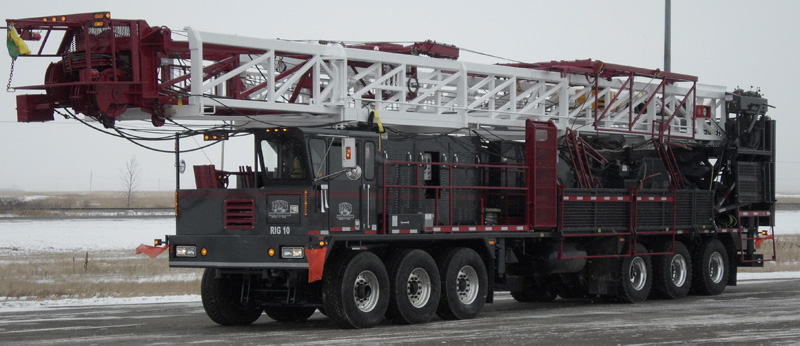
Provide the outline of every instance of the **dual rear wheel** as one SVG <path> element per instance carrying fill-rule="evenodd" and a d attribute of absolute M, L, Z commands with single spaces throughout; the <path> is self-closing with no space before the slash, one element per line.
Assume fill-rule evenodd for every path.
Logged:
<path fill-rule="evenodd" d="M 726 249 L 722 242 L 716 239 L 708 239 L 696 248 L 694 254 L 690 254 L 688 249 L 681 241 L 667 242 L 657 245 L 655 251 L 670 254 L 653 256 L 634 256 L 626 258 L 622 261 L 620 271 L 621 278 L 619 282 L 618 297 L 622 301 L 634 303 L 644 301 L 650 292 L 653 297 L 667 299 L 681 299 L 691 292 L 702 295 L 717 295 L 723 292 L 728 281 L 729 271 L 729 261 Z M 642 244 L 637 244 L 637 254 L 642 254 L 647 251 Z"/>
<path fill-rule="evenodd" d="M 445 319 L 466 319 L 475 317 L 483 307 L 488 293 L 487 271 L 482 259 L 474 250 L 467 248 L 447 249 L 435 259 L 425 251 L 417 249 L 408 249 L 399 251 L 390 256 L 385 265 L 377 255 L 369 252 L 361 252 L 333 258 L 328 264 L 323 281 L 323 297 L 326 314 L 339 326 L 345 328 L 367 328 L 379 324 L 384 316 L 395 323 L 410 324 L 428 322 L 435 314 Z"/>
<path fill-rule="evenodd" d="M 652 295 L 657 298 L 668 299 L 677 299 L 685 297 L 687 295 L 692 284 L 692 259 L 686 246 L 681 241 L 675 241 L 673 250 L 673 242 L 665 242 L 655 251 L 664 253 L 673 252 L 672 254 L 653 257 L 653 266 L 654 278 Z"/>

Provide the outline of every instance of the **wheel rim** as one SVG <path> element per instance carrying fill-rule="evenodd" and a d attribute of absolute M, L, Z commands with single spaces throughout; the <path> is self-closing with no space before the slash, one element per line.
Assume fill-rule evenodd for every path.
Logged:
<path fill-rule="evenodd" d="M 355 303 L 359 310 L 363 312 L 370 312 L 376 307 L 379 300 L 379 283 L 376 275 L 372 271 L 364 270 L 356 277 L 353 290 Z"/>
<path fill-rule="evenodd" d="M 635 257 L 631 262 L 629 274 L 629 279 L 633 288 L 637 291 L 641 290 L 645 287 L 647 276 L 647 271 L 645 261 L 640 257 Z"/>
<path fill-rule="evenodd" d="M 724 264 L 722 256 L 719 252 L 715 252 L 710 256 L 709 265 L 709 275 L 712 282 L 717 283 L 721 282 L 725 271 Z"/>
<path fill-rule="evenodd" d="M 477 297 L 479 288 L 478 275 L 474 268 L 470 266 L 464 266 L 459 270 L 456 282 L 456 291 L 462 304 L 470 304 L 474 302 Z"/>
<path fill-rule="evenodd" d="M 428 303 L 431 293 L 431 281 L 427 271 L 422 268 L 415 268 L 410 274 L 407 281 L 407 296 L 412 306 L 416 308 L 422 308 Z"/>
<path fill-rule="evenodd" d="M 685 284 L 688 273 L 686 260 L 681 254 L 677 254 L 672 258 L 671 265 L 671 279 L 673 284 L 677 287 L 681 287 Z"/>

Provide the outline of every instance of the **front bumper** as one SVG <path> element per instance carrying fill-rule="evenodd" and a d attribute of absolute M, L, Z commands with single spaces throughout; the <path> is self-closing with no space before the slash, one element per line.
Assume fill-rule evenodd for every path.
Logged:
<path fill-rule="evenodd" d="M 274 269 L 308 269 L 308 262 L 307 258 L 291 259 L 281 258 L 281 246 L 305 247 L 308 237 L 296 237 L 284 236 L 279 238 L 266 236 L 225 235 L 172 235 L 168 240 L 171 248 L 169 260 L 169 267 L 212 268 Z M 197 257 L 176 257 L 174 250 L 177 246 L 195 246 L 197 250 Z M 270 249 L 274 249 L 274 256 L 269 255 Z M 202 249 L 206 249 L 206 255 L 201 254 Z"/>

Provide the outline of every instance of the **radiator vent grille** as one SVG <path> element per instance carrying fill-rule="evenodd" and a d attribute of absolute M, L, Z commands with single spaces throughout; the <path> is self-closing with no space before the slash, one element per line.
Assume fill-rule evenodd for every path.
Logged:
<path fill-rule="evenodd" d="M 255 221 L 255 209 L 254 200 L 250 199 L 234 199 L 230 200 L 225 200 L 224 209 L 225 229 L 232 229 L 241 230 L 246 229 L 253 229 Z"/>

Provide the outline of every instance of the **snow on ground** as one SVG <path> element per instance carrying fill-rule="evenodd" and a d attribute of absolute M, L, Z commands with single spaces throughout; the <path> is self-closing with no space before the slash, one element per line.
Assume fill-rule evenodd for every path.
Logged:
<path fill-rule="evenodd" d="M 800 234 L 800 210 L 780 210 L 775 212 L 775 234 L 779 235 L 782 234 Z"/>
<path fill-rule="evenodd" d="M 38 219 L 34 220 L 0 219 L 0 249 L 16 248 L 20 250 L 37 251 L 96 250 L 110 250 L 123 249 L 132 251 L 142 243 L 150 245 L 157 238 L 163 239 L 166 234 L 175 234 L 175 218 L 113 218 L 111 219 Z"/>
<path fill-rule="evenodd" d="M 182 296 L 133 297 L 123 298 L 100 298 L 78 299 L 70 299 L 31 301 L 20 300 L 6 301 L 2 301 L 3 297 L 0 297 L 0 313 L 9 312 L 31 311 L 71 307 L 109 306 L 124 305 L 149 305 L 167 303 L 200 302 L 202 298 L 198 295 L 184 295 Z"/>

